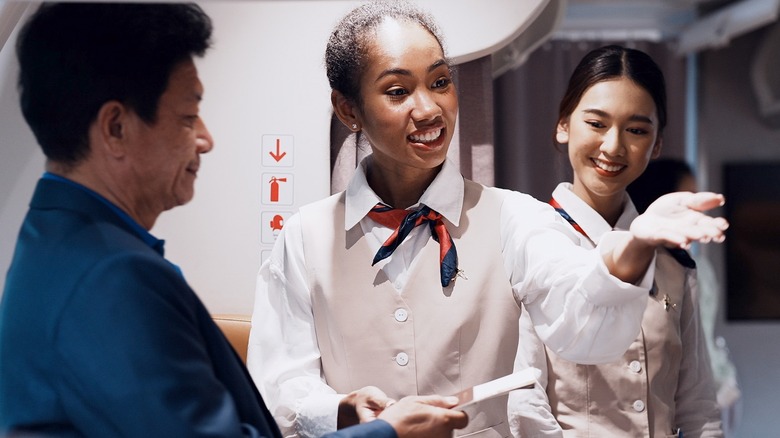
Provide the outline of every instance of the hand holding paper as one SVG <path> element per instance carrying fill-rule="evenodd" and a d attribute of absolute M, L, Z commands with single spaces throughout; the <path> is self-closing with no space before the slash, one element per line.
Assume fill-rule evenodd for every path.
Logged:
<path fill-rule="evenodd" d="M 495 397 L 506 394 L 515 389 L 525 388 L 534 386 L 540 373 L 537 369 L 533 368 L 523 370 L 464 390 L 454 395 L 459 399 L 458 405 L 454 408 L 460 409 L 471 404 L 480 402 Z"/>

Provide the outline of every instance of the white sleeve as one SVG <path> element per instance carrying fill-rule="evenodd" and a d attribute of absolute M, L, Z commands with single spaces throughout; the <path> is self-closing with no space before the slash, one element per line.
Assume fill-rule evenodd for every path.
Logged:
<path fill-rule="evenodd" d="M 639 285 L 628 284 L 610 274 L 603 260 L 602 251 L 618 240 L 618 230 L 606 234 L 595 249 L 581 248 L 572 228 L 550 206 L 524 194 L 508 191 L 501 210 L 501 230 L 505 268 L 509 276 L 516 300 L 524 304 L 542 341 L 556 354 L 567 360 L 585 364 L 610 362 L 620 358 L 638 335 L 654 273 L 653 263 Z"/>
<path fill-rule="evenodd" d="M 315 437 L 336 430 L 338 404 L 342 397 L 326 384 L 321 376 L 320 353 L 315 335 L 311 301 L 305 273 L 299 215 L 293 215 L 287 221 L 274 246 L 270 257 L 261 265 L 258 275 L 247 358 L 247 366 L 254 381 L 285 436 L 302 437 Z"/>
<path fill-rule="evenodd" d="M 546 390 L 548 382 L 548 368 L 546 351 L 544 345 L 536 334 L 530 317 L 527 312 L 522 312 L 520 319 L 520 330 L 518 351 L 514 362 L 514 372 L 518 372 L 528 368 L 535 368 L 540 372 L 535 387 L 517 390 L 510 393 L 508 404 L 508 419 L 513 438 L 563 438 L 563 431 L 552 413 Z"/>

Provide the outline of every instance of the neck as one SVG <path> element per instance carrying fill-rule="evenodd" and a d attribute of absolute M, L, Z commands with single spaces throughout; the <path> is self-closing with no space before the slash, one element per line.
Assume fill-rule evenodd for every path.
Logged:
<path fill-rule="evenodd" d="M 592 206 L 607 222 L 610 226 L 614 228 L 623 210 L 622 202 L 618 201 L 617 203 L 611 202 L 605 204 L 597 207 Z"/>
<path fill-rule="evenodd" d="M 607 196 L 599 196 L 591 192 L 585 190 L 580 186 L 575 184 L 572 191 L 581 199 L 585 202 L 605 220 L 610 226 L 614 228 L 623 211 L 624 207 L 623 203 L 625 191 L 611 194 Z"/>
<path fill-rule="evenodd" d="M 417 203 L 425 191 L 433 181 L 440 170 L 442 166 L 432 169 L 406 169 L 402 172 L 377 165 L 375 162 L 370 162 L 367 168 L 367 181 L 372 190 L 386 203 L 395 208 L 405 209 Z"/>
<path fill-rule="evenodd" d="M 61 176 L 84 186 L 97 193 L 129 215 L 135 221 L 148 231 L 152 228 L 161 211 L 157 212 L 135 200 L 128 189 L 128 185 L 122 184 L 117 175 L 111 171 L 109 166 L 97 166 L 88 159 L 73 166 L 66 166 L 49 160 L 46 165 L 46 171 Z"/>

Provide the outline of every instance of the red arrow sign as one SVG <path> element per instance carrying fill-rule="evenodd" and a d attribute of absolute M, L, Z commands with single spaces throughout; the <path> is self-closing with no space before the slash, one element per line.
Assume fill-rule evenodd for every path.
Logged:
<path fill-rule="evenodd" d="M 276 152 L 270 151 L 269 153 L 278 163 L 286 154 L 286 152 L 281 152 L 280 149 L 280 139 L 276 139 Z"/>

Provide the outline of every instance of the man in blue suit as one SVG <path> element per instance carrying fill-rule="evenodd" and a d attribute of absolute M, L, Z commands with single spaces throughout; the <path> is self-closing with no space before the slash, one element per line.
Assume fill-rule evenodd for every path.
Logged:
<path fill-rule="evenodd" d="M 199 7 L 189 4 L 44 4 L 24 26 L 17 43 L 22 111 L 47 158 L 46 171 L 37 186 L 21 229 L 0 307 L 0 435 L 118 437 L 280 436 L 279 432 L 242 363 L 178 268 L 163 257 L 163 243 L 148 232 L 162 212 L 191 200 L 201 155 L 212 150 L 214 140 L 198 115 L 203 89 L 192 57 L 202 56 L 210 45 L 211 21 Z M 449 397 L 407 398 L 375 409 L 379 419 L 337 432 L 335 436 L 446 436 L 468 421 L 464 413 L 449 409 L 454 403 Z"/>

